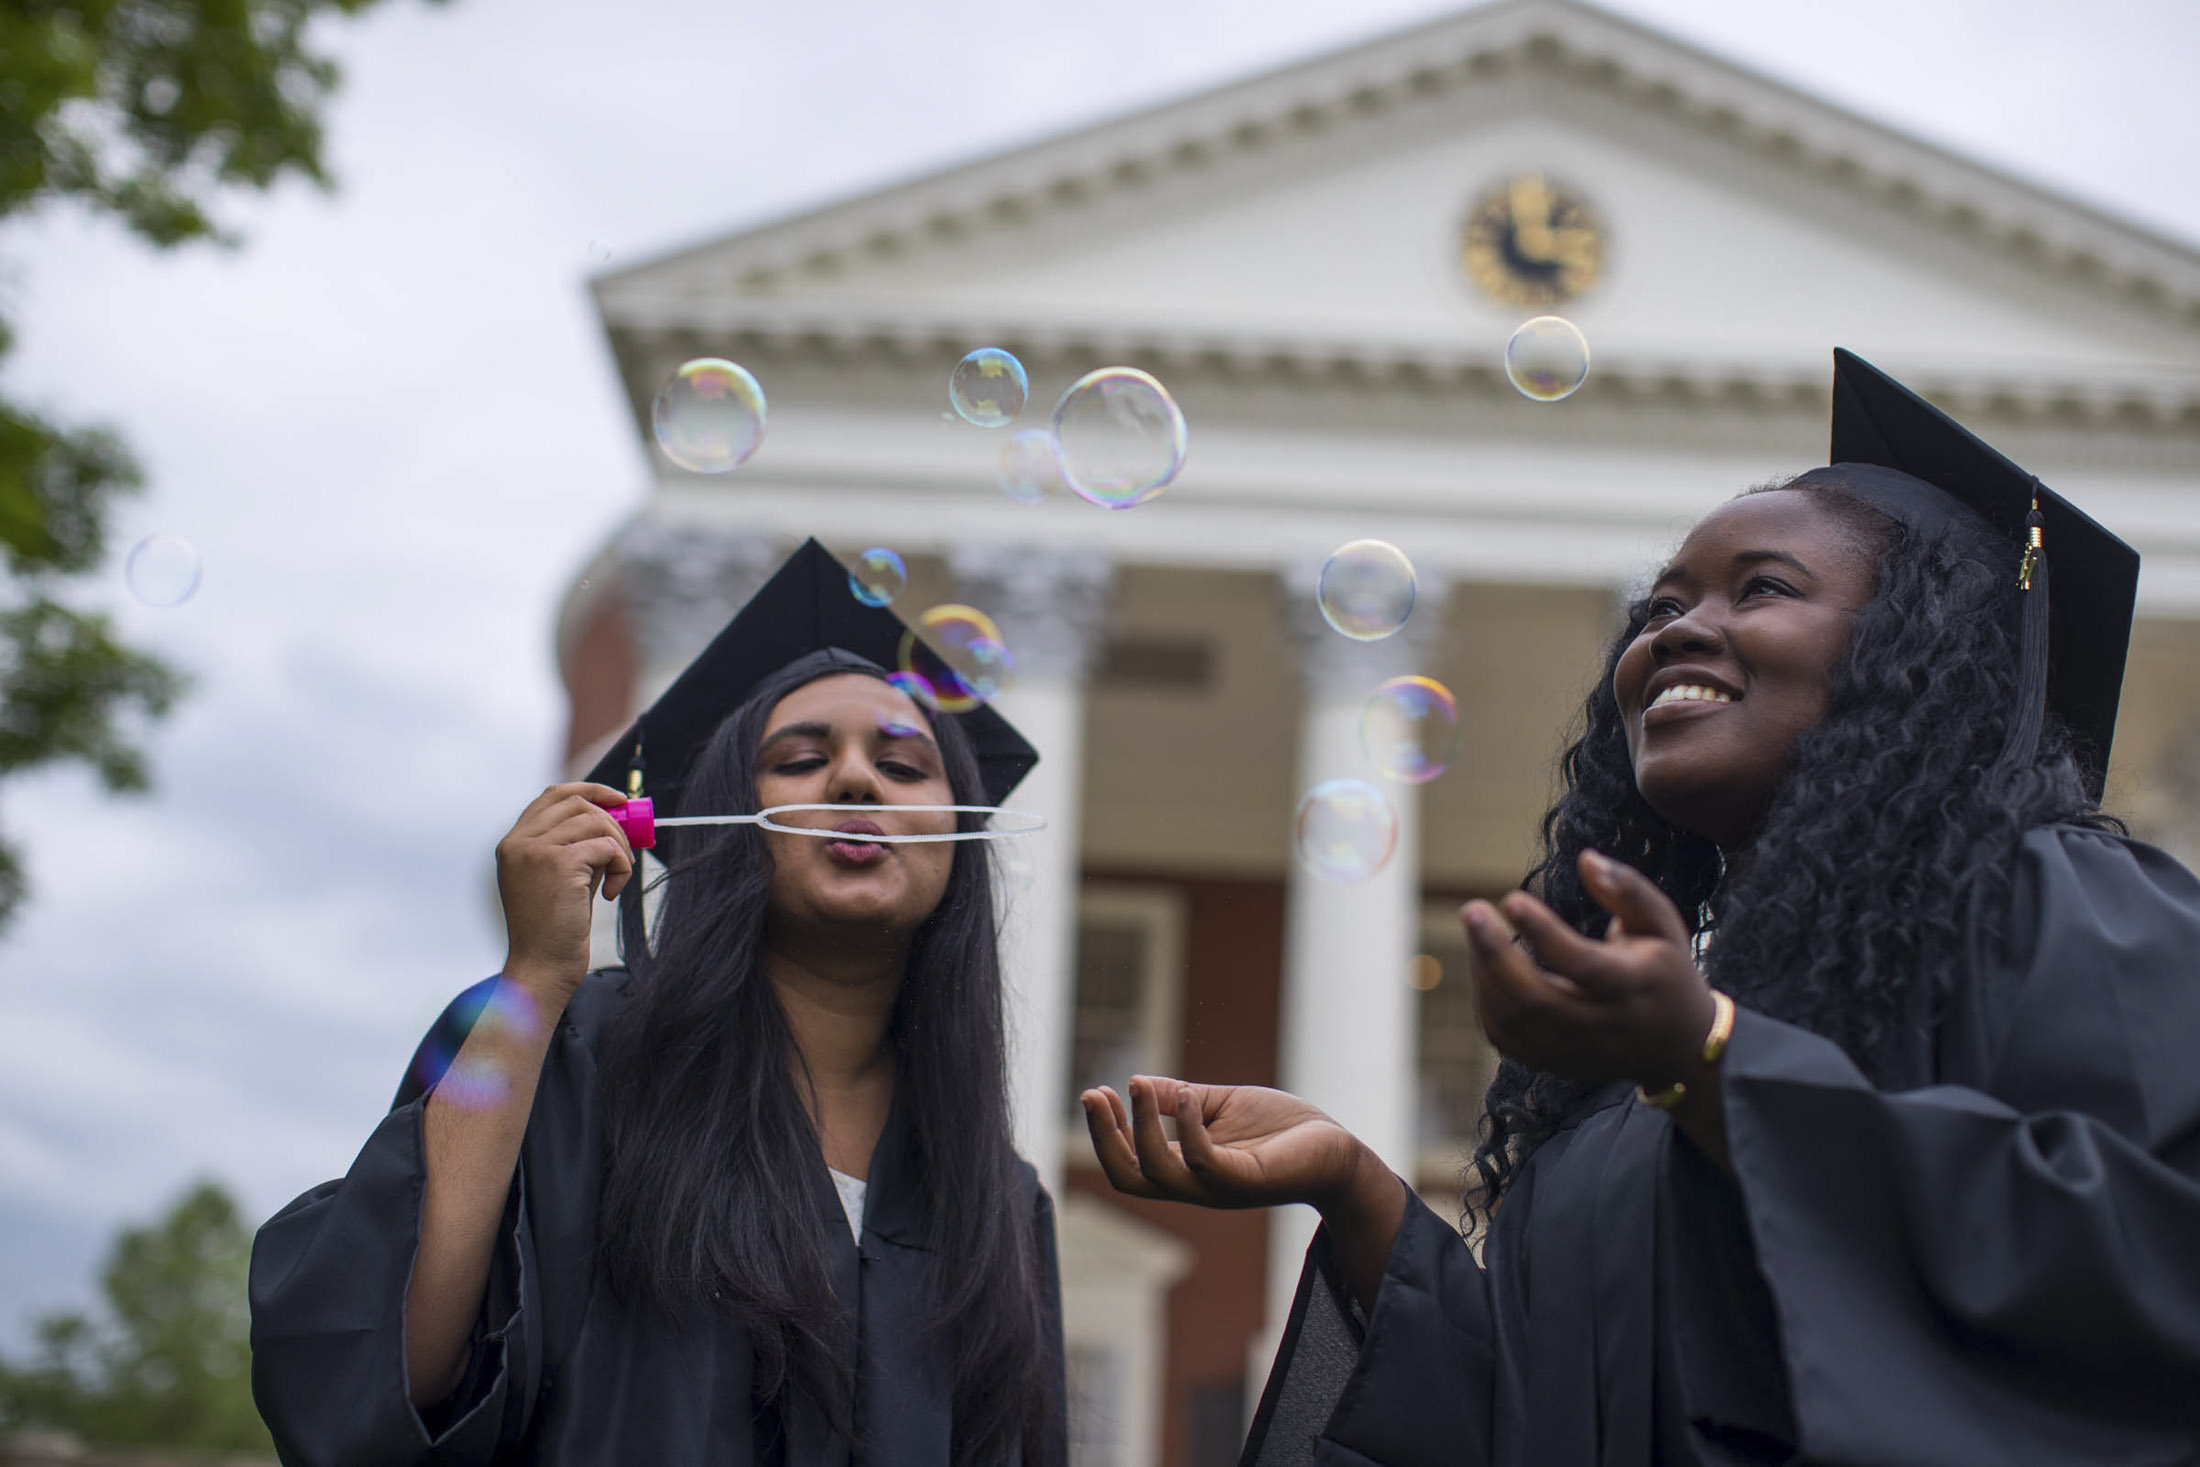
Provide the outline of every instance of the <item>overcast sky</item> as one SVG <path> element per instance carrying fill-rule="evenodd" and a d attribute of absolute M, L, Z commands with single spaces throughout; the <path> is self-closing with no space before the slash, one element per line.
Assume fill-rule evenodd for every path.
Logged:
<path fill-rule="evenodd" d="M 89 1297 L 97 1258 L 116 1223 L 152 1214 L 194 1175 L 220 1177 L 257 1218 L 350 1163 L 423 1026 L 447 997 L 500 963 L 488 852 L 517 809 L 553 776 L 563 717 L 549 642 L 554 601 L 579 562 L 639 500 L 648 474 L 582 288 L 586 272 L 624 262 L 1454 10 L 1418 0 L 1137 0 L 964 8 L 909 0 L 765 7 L 724 0 L 460 0 L 445 9 L 392 0 L 365 22 L 327 31 L 348 78 L 328 120 L 337 195 L 298 189 L 226 208 L 247 247 L 154 256 L 105 226 L 58 214 L 0 230 L 0 287 L 21 333 L 7 389 L 68 420 L 104 419 L 128 434 L 153 484 L 117 523 L 117 551 L 156 529 L 188 537 L 205 551 L 204 589 L 184 606 L 159 612 L 129 602 L 117 569 L 86 592 L 196 678 L 192 698 L 152 735 L 158 793 L 110 802 L 74 770 L 0 789 L 0 822 L 27 847 L 34 896 L 0 953 L 0 1344 L 16 1345 L 32 1312 Z M 2175 0 L 1846 0 L 1839 6 L 1752 0 L 1626 0 L 1614 8 L 1840 103 L 2186 239 L 2199 241 L 2200 7 Z"/>

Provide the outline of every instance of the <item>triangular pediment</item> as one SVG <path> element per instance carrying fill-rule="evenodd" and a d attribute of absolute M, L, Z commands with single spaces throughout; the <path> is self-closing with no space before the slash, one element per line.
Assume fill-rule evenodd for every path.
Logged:
<path fill-rule="evenodd" d="M 1597 280 L 1562 309 L 1590 334 L 1602 373 L 1822 389 L 1826 348 L 1841 343 L 1902 368 L 1945 397 L 2034 393 L 2041 405 L 2174 418 L 2200 409 L 2200 254 L 1897 134 L 1573 0 L 1507 0 L 1429 26 L 702 246 L 598 280 L 597 295 L 615 339 L 744 333 L 768 338 L 960 342 L 1347 361 L 1433 370 L 1483 370 L 1530 306 L 1497 298 L 1463 266 L 1464 232 L 1475 202 L 1517 176 L 1549 178 L 1588 209 L 1602 250 Z"/>

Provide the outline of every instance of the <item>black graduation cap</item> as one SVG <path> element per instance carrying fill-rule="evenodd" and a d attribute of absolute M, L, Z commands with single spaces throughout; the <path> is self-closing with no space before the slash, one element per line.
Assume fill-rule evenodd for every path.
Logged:
<path fill-rule="evenodd" d="M 1860 498 L 1912 528 L 1932 530 L 1960 513 L 1980 516 L 2014 547 L 2037 546 L 2024 561 L 2021 701 L 2003 761 L 2026 765 L 2034 755 L 2043 702 L 2071 729 L 2092 766 L 2088 783 L 2098 801 L 2113 735 L 2135 604 L 2139 557 L 2133 548 L 1919 396 L 1850 352 L 1835 349 L 1830 463 L 1846 468 Z M 2048 564 L 2051 555 L 2056 584 L 2050 600 Z"/>
<path fill-rule="evenodd" d="M 805 541 L 655 702 L 610 748 L 586 777 L 592 781 L 627 791 L 632 770 L 643 769 L 658 818 L 680 813 L 679 800 L 691 760 L 718 726 L 763 679 L 808 657 L 821 665 L 892 670 L 909 627 L 888 609 L 863 604 L 852 592 L 849 571 L 814 538 Z M 958 718 L 976 753 L 985 803 L 998 806 L 1038 761 L 1037 751 L 993 708 L 981 704 L 963 713 L 933 715 Z"/>

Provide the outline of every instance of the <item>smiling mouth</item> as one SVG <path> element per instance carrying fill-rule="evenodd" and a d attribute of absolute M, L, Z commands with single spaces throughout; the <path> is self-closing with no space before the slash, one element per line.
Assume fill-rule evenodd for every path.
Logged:
<path fill-rule="evenodd" d="M 1677 684 L 1662 691 L 1645 711 L 1684 702 L 1726 704 L 1736 701 L 1733 695 L 1705 685 Z"/>
<path fill-rule="evenodd" d="M 1639 720 L 1642 727 L 1648 729 L 1705 716 L 1738 701 L 1734 695 L 1703 684 L 1677 684 L 1663 690 L 1643 711 Z"/>

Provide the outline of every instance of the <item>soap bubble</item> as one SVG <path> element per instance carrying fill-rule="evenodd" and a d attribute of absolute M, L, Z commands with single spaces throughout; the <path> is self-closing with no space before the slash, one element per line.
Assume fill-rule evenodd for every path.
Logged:
<path fill-rule="evenodd" d="M 1443 774 L 1456 754 L 1459 737 L 1457 705 L 1453 694 L 1440 681 L 1416 675 L 1392 678 L 1381 685 L 1364 706 L 1360 723 L 1361 745 L 1368 758 L 1384 776 L 1406 783 L 1425 783 Z"/>
<path fill-rule="evenodd" d="M 1569 320 L 1552 314 L 1530 319 L 1513 332 L 1505 347 L 1505 368 L 1510 381 L 1523 395 L 1539 401 L 1556 401 L 1573 394 L 1584 382 L 1589 370 L 1589 347 L 1581 332 Z"/>
<path fill-rule="evenodd" d="M 951 376 L 949 398 L 953 410 L 967 422 L 980 427 L 1002 427 L 1013 421 L 1024 408 L 1028 391 L 1028 378 L 1024 367 L 1014 355 L 997 348 L 984 348 L 970 352 L 957 364 Z"/>
<path fill-rule="evenodd" d="M 897 670 L 887 674 L 886 681 L 901 691 L 926 712 L 937 712 L 938 700 L 936 692 L 929 680 L 919 673 L 912 670 Z"/>
<path fill-rule="evenodd" d="M 768 412 L 764 393 L 754 376 L 736 363 L 716 358 L 699 358 L 685 363 L 662 385 L 653 404 L 654 435 L 665 456 L 677 465 L 698 473 L 718 474 L 735 470 L 755 452 L 765 433 Z"/>
<path fill-rule="evenodd" d="M 1397 842 L 1399 820 L 1383 790 L 1363 779 L 1340 778 L 1318 783 L 1298 804 L 1294 825 L 1294 844 L 1299 859 L 1314 874 L 1325 879 L 1346 882 L 1362 880 L 1380 870 L 1389 861 Z"/>
<path fill-rule="evenodd" d="M 1180 471 L 1187 449 L 1187 428 L 1181 411 L 1162 385 L 1149 374 L 1125 366 L 1090 372 L 1066 392 L 1055 410 L 1054 425 L 1064 482 L 1081 497 L 1104 508 L 1121 509 L 1141 504 L 1161 493 Z"/>
<path fill-rule="evenodd" d="M 873 547 L 863 551 L 849 574 L 849 584 L 854 597 L 866 606 L 883 607 L 888 606 L 906 585 L 907 575 L 903 558 L 893 550 L 883 547 Z"/>
<path fill-rule="evenodd" d="M 511 1079 L 483 1045 L 470 1052 L 463 1045 L 473 1035 L 523 1041 L 540 1033 L 540 1010 L 521 987 L 501 978 L 462 995 L 419 1048 L 414 1067 L 415 1078 L 444 1102 L 464 1110 L 484 1110 L 502 1104 L 512 1093 Z"/>
<path fill-rule="evenodd" d="M 917 675 L 932 688 L 938 711 L 961 714 L 996 697 L 1006 686 L 1013 669 L 1013 659 L 995 624 L 986 614 L 972 607 L 950 603 L 928 609 L 902 638 L 897 663 L 899 671 Z"/>
<path fill-rule="evenodd" d="M 1054 435 L 1048 429 L 1019 429 L 1003 444 L 997 481 L 1003 495 L 1017 504 L 1032 505 L 1058 495 L 1063 487 L 1062 472 Z"/>
<path fill-rule="evenodd" d="M 1374 641 L 1394 634 L 1405 624 L 1415 604 L 1416 580 L 1412 565 L 1401 550 L 1387 542 L 1372 538 L 1351 541 L 1332 554 L 1322 567 L 1317 584 L 1317 603 L 1323 617 L 1334 630 L 1357 641 Z"/>
<path fill-rule="evenodd" d="M 202 569 L 199 552 L 191 542 L 172 535 L 154 534 L 139 541 L 128 553 L 124 567 L 125 583 L 135 598 L 149 606 L 166 607 L 177 605 L 191 597 L 199 587 Z"/>
<path fill-rule="evenodd" d="M 599 240 L 591 239 L 587 246 L 587 258 L 591 264 L 600 265 L 608 263 L 611 258 L 612 252 L 609 247 Z"/>

